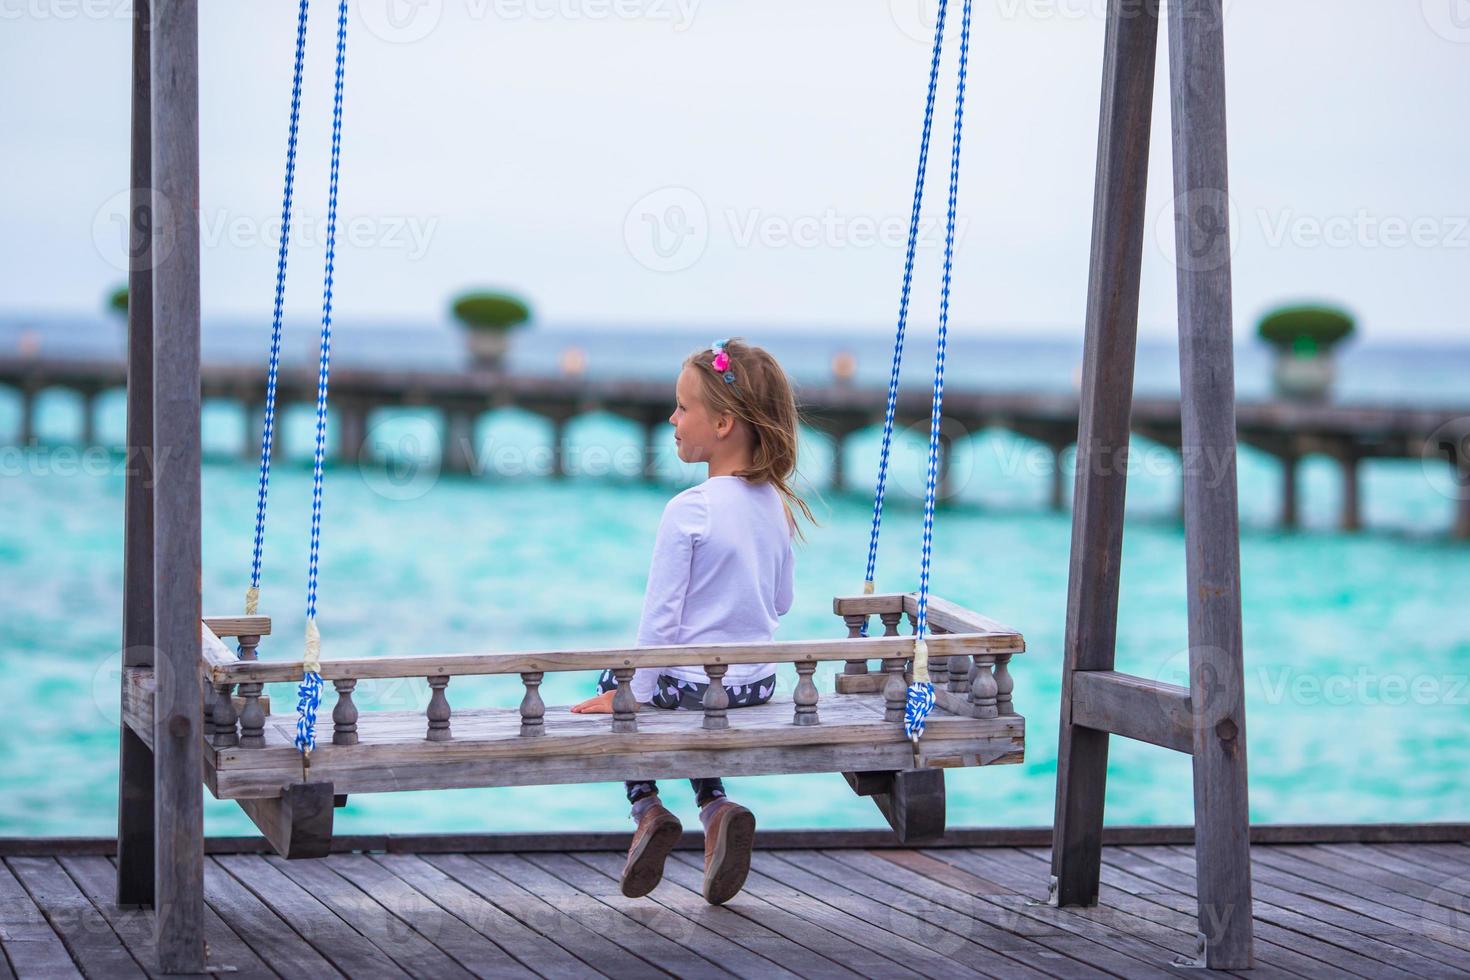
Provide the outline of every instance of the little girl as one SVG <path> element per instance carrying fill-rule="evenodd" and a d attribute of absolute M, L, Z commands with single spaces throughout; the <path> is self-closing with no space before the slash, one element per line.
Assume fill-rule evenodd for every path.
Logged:
<path fill-rule="evenodd" d="M 797 464 L 798 412 L 792 387 L 777 361 L 766 351 L 733 338 L 686 357 L 676 384 L 675 443 L 681 461 L 708 464 L 708 480 L 676 495 L 665 507 L 656 538 L 637 640 L 639 646 L 769 641 L 793 601 L 793 506 L 811 521 L 811 511 L 789 485 Z M 747 876 L 755 827 L 754 814 L 728 798 L 720 778 L 691 779 L 706 839 L 703 895 L 710 904 L 723 904 L 738 892 Z M 661 804 L 654 781 L 626 783 L 636 828 L 620 884 L 627 897 L 645 896 L 660 882 L 666 858 L 683 831 L 679 820 Z M 659 708 L 701 710 L 708 679 L 701 666 L 638 669 L 631 686 L 637 702 Z M 766 703 L 776 687 L 774 664 L 731 665 L 723 679 L 731 708 Z M 616 682 L 606 670 L 599 683 L 601 694 L 571 708 L 575 712 L 610 712 Z"/>

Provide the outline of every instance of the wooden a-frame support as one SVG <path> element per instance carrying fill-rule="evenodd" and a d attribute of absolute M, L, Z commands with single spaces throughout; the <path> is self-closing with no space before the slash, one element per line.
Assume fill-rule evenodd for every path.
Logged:
<path fill-rule="evenodd" d="M 1229 221 L 1221 0 L 1169 0 L 1168 15 L 1181 388 L 1182 446 L 1190 687 L 1186 688 L 1115 672 L 1114 661 L 1142 248 L 1146 229 L 1145 199 L 1158 29 L 1157 1 L 1110 0 L 1106 34 L 1067 607 L 1053 854 L 1053 900 L 1061 906 L 1092 905 L 1098 897 L 1109 735 L 1121 735 L 1192 754 L 1201 965 L 1226 970 L 1252 966 L 1252 917 L 1249 854 L 1234 405 Z"/>
<path fill-rule="evenodd" d="M 153 905 L 158 972 L 199 973 L 205 969 L 203 872 L 202 697 L 199 650 L 201 614 L 200 451 L 200 264 L 198 120 L 198 0 L 136 0 L 133 21 L 131 169 L 129 219 L 128 462 L 125 493 L 124 666 L 153 666 L 156 689 L 152 748 L 124 722 L 121 730 L 117 894 L 119 905 Z"/>

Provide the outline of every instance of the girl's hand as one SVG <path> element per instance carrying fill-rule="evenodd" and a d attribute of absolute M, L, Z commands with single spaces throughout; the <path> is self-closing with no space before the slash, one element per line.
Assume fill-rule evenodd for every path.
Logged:
<path fill-rule="evenodd" d="M 571 713 L 613 713 L 612 701 L 616 691 L 608 691 L 570 707 Z M 635 702 L 635 711 L 642 707 Z"/>

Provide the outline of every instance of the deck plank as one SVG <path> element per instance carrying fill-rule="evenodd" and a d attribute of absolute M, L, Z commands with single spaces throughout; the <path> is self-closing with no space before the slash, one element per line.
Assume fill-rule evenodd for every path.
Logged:
<path fill-rule="evenodd" d="M 1396 924 L 1378 914 L 1380 909 L 1372 908 L 1362 911 L 1353 908 L 1346 897 L 1293 873 L 1282 871 L 1263 862 L 1253 868 L 1253 876 L 1263 889 L 1296 897 L 1296 907 L 1320 921 L 1351 931 L 1363 941 L 1387 947 L 1383 954 L 1408 969 L 1411 961 L 1422 975 L 1470 980 L 1470 959 L 1465 950 L 1441 941 L 1426 928 L 1427 920 L 1419 916 Z M 1193 857 L 1186 851 L 1179 848 L 1169 848 L 1175 856 Z"/>
<path fill-rule="evenodd" d="M 1087 937 L 1119 954 L 1127 956 L 1167 974 L 1178 975 L 1193 972 L 1176 964 L 1176 957 L 1194 957 L 1196 944 L 1190 939 L 1147 919 L 1132 914 L 1109 902 L 1090 908 L 1059 908 L 1042 904 L 1025 904 L 1042 902 L 1046 895 L 1046 876 L 1008 866 L 1001 852 L 992 853 L 990 849 L 924 850 L 925 856 L 944 861 L 960 869 L 974 869 L 1014 891 L 1031 913 L 1054 921 L 1059 927 Z"/>
<path fill-rule="evenodd" d="M 80 978 L 81 974 L 61 938 L 8 867 L 0 861 L 0 946 L 14 974 L 22 980 L 33 978 Z"/>
<path fill-rule="evenodd" d="M 1133 918 L 1117 922 L 1118 930 L 1135 936 L 1138 922 L 1148 922 L 1149 936 L 1164 936 L 1161 944 L 1172 950 L 1181 944 L 1180 952 L 1193 951 L 1198 931 L 1197 906 L 1188 913 L 1146 897 L 1141 897 L 1124 888 L 1115 888 L 1099 901 L 1099 907 Z M 1219 971 L 1226 974 L 1262 980 L 1289 980 L 1305 975 L 1283 965 L 1271 955 L 1276 947 L 1257 939 L 1254 945 L 1255 966 L 1251 971 Z M 987 860 L 1004 864 L 1024 882 L 1039 874 L 1044 877 L 1049 874 L 1050 860 L 1037 858 L 1018 849 L 1007 848 L 983 852 Z"/>
<path fill-rule="evenodd" d="M 536 863 L 517 855 L 482 855 L 475 858 L 478 862 L 558 908 L 590 930 L 609 939 L 631 952 L 680 977 L 710 978 L 714 980 L 733 980 L 734 975 L 710 958 L 683 944 L 672 940 L 634 914 L 615 908 L 558 877 Z M 650 919 L 661 918 L 657 907 L 644 903 L 637 903 Z"/>
<path fill-rule="evenodd" d="M 528 979 L 537 976 L 494 943 L 437 905 L 428 897 L 366 855 L 349 854 L 329 856 L 321 863 L 366 893 L 470 973 L 480 977 L 521 978 Z"/>
<path fill-rule="evenodd" d="M 1253 870 L 1253 896 L 1256 902 L 1255 914 L 1348 949 L 1358 951 L 1382 964 L 1422 977 L 1466 977 L 1464 970 L 1450 967 L 1414 949 L 1425 937 L 1411 937 L 1407 948 L 1392 941 L 1403 938 L 1382 929 L 1378 922 L 1292 892 L 1271 869 L 1262 865 Z M 1194 855 L 1188 850 L 1169 847 L 1139 849 L 1143 857 L 1194 877 Z"/>
<path fill-rule="evenodd" d="M 121 908 L 114 904 L 117 870 L 111 860 L 101 855 L 78 855 L 59 858 L 60 863 L 80 889 L 108 922 L 135 958 L 150 975 L 155 974 L 156 956 L 154 941 L 155 918 L 152 909 Z M 205 933 L 209 966 L 229 969 L 232 980 L 264 980 L 277 976 L 221 918 L 213 908 L 207 905 L 204 911 Z"/>
<path fill-rule="evenodd" d="M 889 882 L 837 861 L 828 851 L 773 851 L 774 857 L 793 863 L 846 889 L 871 898 L 902 914 L 910 935 L 924 935 L 926 944 L 952 955 L 963 954 L 970 964 L 983 964 L 983 969 L 1018 978 L 1051 976 L 1042 968 L 1049 963 L 1055 968 L 1065 963 L 1070 976 L 1083 980 L 1101 980 L 1108 975 L 1084 963 L 1072 961 L 1030 939 L 1007 932 L 985 921 L 901 890 Z"/>
<path fill-rule="evenodd" d="M 1375 961 L 1301 933 L 1292 931 L 1258 916 L 1254 917 L 1257 941 L 1268 942 L 1292 955 L 1280 961 L 1305 976 L 1342 976 L 1375 977 L 1383 967 Z M 1197 922 L 1198 907 L 1193 879 L 1151 862 L 1146 862 L 1119 848 L 1110 848 L 1104 851 L 1103 880 L 1111 886 L 1134 889 L 1147 894 L 1156 901 L 1171 905 Z"/>
<path fill-rule="evenodd" d="M 324 860 L 289 861 L 276 856 L 269 856 L 263 859 L 274 869 L 300 886 L 333 912 L 361 936 L 365 937 L 408 974 L 415 977 L 430 976 L 447 980 L 471 980 L 472 974 L 380 902 L 375 894 L 359 887 L 337 872 Z"/>
<path fill-rule="evenodd" d="M 308 976 L 315 978 L 342 977 L 341 973 L 269 907 L 214 860 L 207 860 L 204 867 L 206 903 L 219 919 L 229 926 L 254 955 L 285 977 Z"/>
<path fill-rule="evenodd" d="M 1170 913 L 1157 920 L 1192 936 L 1198 931 L 1198 905 L 1191 882 L 1187 890 L 1177 890 L 1157 883 L 1127 870 L 1124 855 L 1114 853 L 1115 849 L 1105 849 L 1102 870 L 1102 883 L 1112 890 L 1108 902 L 1118 900 L 1136 914 L 1155 915 L 1147 906 L 1153 905 Z M 1333 967 L 1330 962 L 1307 955 L 1295 947 L 1296 934 L 1286 933 L 1269 924 L 1257 921 L 1254 940 L 1255 957 L 1259 968 L 1276 969 L 1287 975 L 1312 978 L 1353 974 L 1351 970 Z M 1050 868 L 1050 852 L 1044 849 L 1020 848 L 1015 852 L 1030 858 L 1045 868 Z"/>
<path fill-rule="evenodd" d="M 666 974 L 655 965 L 627 951 L 609 939 L 589 929 L 553 905 L 467 855 L 425 855 L 425 860 L 526 926 L 556 943 L 594 970 L 627 977 L 662 977 Z"/>
<path fill-rule="evenodd" d="M 865 899 L 859 902 L 845 900 L 844 890 L 758 850 L 753 856 L 751 871 L 744 890 L 790 910 L 817 926 L 847 937 L 859 944 L 868 944 L 872 951 L 899 966 L 929 977 L 956 976 L 970 978 L 995 976 L 960 961 L 955 961 L 911 939 L 893 920 L 895 913 L 890 907 Z M 691 854 L 682 858 L 702 871 L 703 862 Z"/>
<path fill-rule="evenodd" d="M 720 911 L 737 915 L 778 932 L 817 955 L 830 959 L 844 968 L 862 976 L 885 975 L 915 980 L 919 975 L 868 949 L 876 929 L 857 941 L 833 931 L 813 924 L 810 920 L 780 902 L 772 902 L 751 888 L 747 887 L 731 901 L 720 907 Z M 696 895 L 701 894 L 703 876 L 702 859 L 681 860 L 677 852 L 666 863 L 664 881 L 673 881 Z"/>
<path fill-rule="evenodd" d="M 672 912 L 660 904 L 625 897 L 620 891 L 618 879 L 602 874 L 568 854 L 528 854 L 525 859 L 561 881 L 665 938 L 706 958 L 735 976 L 752 980 L 797 980 L 798 975 L 784 968 L 777 961 L 758 956 L 752 958 L 747 951 L 719 933 L 682 914 Z"/>
<path fill-rule="evenodd" d="M 403 978 L 407 976 L 372 940 L 358 932 L 315 896 L 278 870 L 261 855 L 216 855 L 214 861 L 253 894 L 335 968 L 355 980 L 365 977 Z"/>
<path fill-rule="evenodd" d="M 1084 967 L 1099 969 L 1118 977 L 1147 976 L 1171 976 L 1131 957 L 1124 956 L 1088 938 L 1065 930 L 1040 915 L 1029 915 L 1025 899 L 987 879 L 914 852 L 887 853 L 855 851 L 832 852 L 832 858 L 891 882 L 894 886 L 923 899 L 929 900 L 1045 947 L 1060 958 L 1056 966 L 1057 975 L 1070 976 L 1073 969 Z"/>
<path fill-rule="evenodd" d="M 85 975 L 132 980 L 146 980 L 148 975 L 103 916 L 81 891 L 54 857 L 14 857 L 6 860 L 6 864 L 65 945 L 72 959 Z"/>
<path fill-rule="evenodd" d="M 1037 978 L 1044 976 L 1029 968 L 1022 959 L 1012 960 L 972 941 L 961 931 L 952 931 L 924 916 L 910 911 L 915 902 L 883 901 L 894 894 L 883 894 L 883 883 L 854 883 L 865 876 L 830 862 L 823 863 L 820 852 L 810 851 L 796 852 L 758 852 L 753 866 L 763 875 L 785 886 L 817 899 L 832 908 L 916 944 L 940 960 L 954 960 L 956 973 L 991 977 Z"/>
<path fill-rule="evenodd" d="M 1433 909 L 1444 909 L 1444 921 L 1458 910 L 1460 896 L 1452 896 L 1431 883 L 1411 879 L 1377 867 L 1368 862 L 1353 875 L 1344 874 L 1335 866 L 1319 863 L 1295 849 L 1281 848 L 1255 856 L 1260 863 L 1313 883 L 1310 896 L 1410 931 L 1420 931 L 1429 923 L 1441 921 Z M 1434 936 L 1437 940 L 1465 951 L 1466 958 L 1470 958 L 1470 932 L 1445 931 Z"/>
<path fill-rule="evenodd" d="M 804 977 L 814 980 L 856 980 L 860 976 L 845 966 L 796 942 L 785 933 L 778 931 L 778 923 L 765 924 L 728 907 L 709 905 L 699 893 L 680 881 L 680 869 L 675 868 L 672 875 L 667 870 L 661 883 L 648 897 L 658 904 L 759 957 L 759 963 L 776 962 Z M 616 884 L 625 860 L 625 856 L 601 852 L 583 852 L 571 855 Z"/>
<path fill-rule="evenodd" d="M 416 855 L 399 854 L 395 855 L 372 855 L 371 860 L 402 880 L 472 929 L 494 943 L 523 966 L 550 980 L 575 980 L 586 976 L 588 966 L 554 942 L 531 929 L 456 880 Z"/>
<path fill-rule="evenodd" d="M 1376 845 L 1371 850 L 1373 865 L 1391 869 L 1411 880 L 1433 882 L 1436 887 L 1459 895 L 1470 896 L 1470 867 L 1460 866 L 1458 851 L 1470 849 L 1459 845 L 1425 845 L 1424 854 L 1398 845 Z M 1334 855 L 1341 859 L 1343 852 L 1328 848 L 1318 848 L 1322 853 Z"/>

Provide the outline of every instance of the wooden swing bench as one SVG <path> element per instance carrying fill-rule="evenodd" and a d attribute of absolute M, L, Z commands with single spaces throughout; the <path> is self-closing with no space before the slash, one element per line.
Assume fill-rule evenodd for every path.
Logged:
<path fill-rule="evenodd" d="M 914 640 L 899 633 L 901 620 L 916 620 L 917 593 L 894 593 L 834 598 L 834 611 L 848 627 L 847 639 L 335 660 L 321 662 L 321 676 L 338 692 L 329 739 L 320 720 L 318 744 L 306 764 L 293 743 L 296 714 L 271 714 L 262 693 L 264 683 L 300 681 L 302 663 L 255 660 L 257 644 L 271 629 L 269 616 L 207 617 L 202 625 L 201 656 L 205 703 L 203 779 L 216 799 L 235 799 L 285 858 L 323 856 L 330 848 L 333 809 L 355 793 L 717 776 L 841 772 L 857 794 L 871 796 L 903 841 L 934 837 L 944 831 L 943 768 L 1020 763 L 1024 756 L 1024 718 L 1014 711 L 1008 661 L 1025 647 L 1020 633 L 931 595 L 927 612 L 929 663 L 938 703 L 917 746 L 905 736 L 902 719 Z M 629 682 L 636 668 L 702 664 L 711 680 L 701 712 L 636 709 Z M 619 685 L 612 715 L 572 714 L 567 706 L 545 707 L 538 690 L 546 672 L 612 670 Z M 794 663 L 799 680 L 792 695 L 728 713 L 728 696 L 719 681 L 731 663 Z M 451 709 L 447 689 L 454 676 L 518 674 L 525 692 L 518 708 Z M 352 695 L 360 679 L 426 678 L 432 692 L 426 711 L 358 711 Z M 153 670 L 150 666 L 125 668 L 124 717 L 150 747 L 153 739 Z M 844 661 L 834 694 L 819 696 L 813 671 L 823 661 Z M 873 616 L 882 623 L 882 635 L 860 636 Z M 238 659 L 220 638 L 235 637 L 242 651 Z M 869 660 L 881 660 L 881 673 L 869 673 Z"/>

